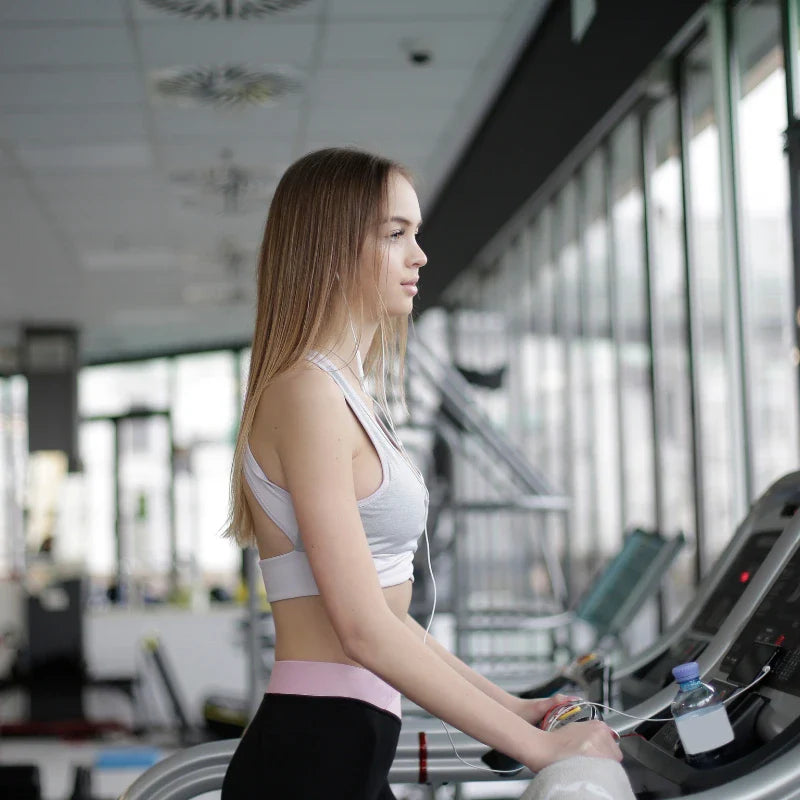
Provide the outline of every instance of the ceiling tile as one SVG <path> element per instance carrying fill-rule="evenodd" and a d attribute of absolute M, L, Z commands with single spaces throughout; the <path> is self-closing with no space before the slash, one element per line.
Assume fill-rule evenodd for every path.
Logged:
<path fill-rule="evenodd" d="M 18 74 L 0 73 L 0 108 L 27 109 L 40 106 L 44 110 L 60 109 L 66 107 L 89 107 L 107 103 L 143 103 L 145 95 L 141 77 L 135 70 L 110 71 L 29 72 Z"/>
<path fill-rule="evenodd" d="M 266 140 L 276 137 L 281 138 L 290 138 L 296 135 L 299 124 L 300 113 L 298 100 L 289 104 L 278 104 L 269 107 L 234 110 L 203 108 L 154 108 L 153 117 L 157 134 L 164 137 L 177 136 L 200 137 L 219 137 L 219 147 L 223 147 L 225 138 L 234 139 L 242 138 L 255 140 L 259 138 Z"/>
<path fill-rule="evenodd" d="M 0 29 L 0 69 L 52 66 L 61 67 L 103 65 L 127 66 L 136 64 L 137 60 L 127 31 L 121 26 L 71 26 L 23 28 L 6 26 Z"/>
<path fill-rule="evenodd" d="M 0 320 L 18 320 L 51 312 L 63 319 L 71 317 L 77 311 L 72 305 L 75 301 L 76 265 L 70 263 L 64 252 L 64 240 L 54 231 L 39 205 L 33 198 L 28 183 L 21 179 L 1 178 L 0 183 L 0 238 L 3 242 L 3 253 L 0 265 L 1 281 L 11 292 L 0 292 Z"/>
<path fill-rule="evenodd" d="M 0 5 L 0 23 L 43 23 L 52 24 L 56 22 L 78 22 L 84 24 L 94 22 L 122 22 L 124 17 L 124 8 L 125 0 L 1 0 Z"/>
<path fill-rule="evenodd" d="M 396 114 L 393 110 L 377 109 L 372 113 L 356 113 L 352 107 L 336 105 L 323 105 L 316 104 L 311 107 L 307 128 L 309 137 L 314 139 L 369 140 L 400 139 L 410 136 L 432 142 L 440 134 L 448 120 L 451 109 L 449 105 L 427 106 L 422 113 Z"/>
<path fill-rule="evenodd" d="M 244 167 L 262 170 L 281 170 L 292 161 L 296 140 L 292 137 L 280 138 L 267 136 L 257 139 L 231 139 L 227 141 L 222 137 L 190 137 L 172 138 L 159 148 L 165 165 L 168 169 L 180 169 L 209 168 L 223 163 L 220 153 L 223 148 L 230 146 L 233 162 Z"/>
<path fill-rule="evenodd" d="M 243 64 L 254 69 L 258 68 L 286 66 L 302 70 L 310 60 L 315 42 L 316 24 L 283 24 L 268 25 L 249 23 L 197 23 L 172 21 L 167 23 L 141 25 L 140 39 L 144 62 L 148 69 L 178 66 L 192 66 L 207 67 L 231 64 Z"/>
<path fill-rule="evenodd" d="M 11 172 L 17 169 L 17 162 L 12 160 L 6 153 L 4 149 L 0 148 L 0 173 L 4 173 Z M 0 118 L 0 127 L 2 124 L 2 118 Z"/>
<path fill-rule="evenodd" d="M 44 109 L 39 112 L 0 112 L 0 126 L 6 138 L 27 144 L 75 142 L 79 143 L 145 139 L 146 133 L 142 106 L 134 105 L 105 110 L 101 107 L 84 113 L 77 113 L 66 109 L 60 112 L 54 112 Z"/>
<path fill-rule="evenodd" d="M 264 203 L 262 208 L 258 209 L 247 215 L 217 215 L 213 217 L 199 214 L 183 214 L 181 228 L 176 231 L 175 246 L 181 250 L 195 255 L 198 259 L 196 272 L 207 273 L 209 265 L 218 260 L 222 241 L 233 241 L 238 248 L 252 253 L 251 266 L 255 267 L 256 253 L 261 241 L 269 203 Z M 209 219 L 213 219 L 213 225 L 209 224 Z"/>
<path fill-rule="evenodd" d="M 413 20 L 447 16 L 453 17 L 469 15 L 479 15 L 497 17 L 506 14 L 516 0 L 460 0 L 404 0 L 400 3 L 396 0 L 372 0 L 368 3 L 358 0 L 330 0 L 330 15 L 333 20 L 346 19 L 408 19 Z"/>
<path fill-rule="evenodd" d="M 97 168 L 121 167 L 146 168 L 153 166 L 153 161 L 150 146 L 142 141 L 129 143 L 73 145 L 33 147 L 24 146 L 16 149 L 22 163 L 29 169 L 36 172 L 55 170 L 79 170 Z"/>
<path fill-rule="evenodd" d="M 424 72 L 406 69 L 374 71 L 347 69 L 327 69 L 318 76 L 312 91 L 313 100 L 317 108 L 324 110 L 330 108 L 349 109 L 354 112 L 352 122 L 356 130 L 362 117 L 380 118 L 384 120 L 388 132 L 395 116 L 410 119 L 423 115 L 427 109 L 433 107 L 438 115 L 444 109 L 453 107 L 461 96 L 468 88 L 473 72 L 472 68 L 451 69 L 435 68 Z"/>
<path fill-rule="evenodd" d="M 167 206 L 166 194 L 162 181 L 151 174 L 122 170 L 110 171 L 104 174 L 87 174 L 71 176 L 49 175 L 37 178 L 36 183 L 50 208 L 64 229 L 79 237 L 81 231 L 106 231 L 109 236 L 136 236 L 139 232 L 158 231 L 166 227 L 165 214 Z"/>
<path fill-rule="evenodd" d="M 357 65 L 398 68 L 402 66 L 425 75 L 431 66 L 452 67 L 474 66 L 481 56 L 493 42 L 501 27 L 501 19 L 495 18 L 474 20 L 460 20 L 423 22 L 419 21 L 401 22 L 389 25 L 378 22 L 366 22 L 330 23 L 324 39 L 321 60 L 322 67 Z M 415 50 L 430 52 L 432 59 L 429 66 L 414 66 L 409 63 L 409 53 Z"/>

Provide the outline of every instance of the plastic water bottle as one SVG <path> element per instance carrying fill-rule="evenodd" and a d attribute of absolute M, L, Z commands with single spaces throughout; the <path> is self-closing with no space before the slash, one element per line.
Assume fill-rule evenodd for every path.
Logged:
<path fill-rule="evenodd" d="M 720 756 L 719 750 L 734 739 L 734 734 L 724 705 L 712 686 L 701 682 L 699 678 L 699 667 L 697 662 L 690 662 L 674 667 L 672 672 L 680 688 L 671 706 L 671 711 L 689 764 L 699 767 L 713 766 Z"/>

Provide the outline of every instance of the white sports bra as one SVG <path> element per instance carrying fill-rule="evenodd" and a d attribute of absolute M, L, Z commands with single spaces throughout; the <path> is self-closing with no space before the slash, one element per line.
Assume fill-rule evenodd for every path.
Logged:
<path fill-rule="evenodd" d="M 358 501 L 358 509 L 381 586 L 388 587 L 413 579 L 413 559 L 419 537 L 424 530 L 428 507 L 428 495 L 419 473 L 409 463 L 397 444 L 391 440 L 388 433 L 329 359 L 318 353 L 311 353 L 307 359 L 329 374 L 340 387 L 349 406 L 360 422 L 376 450 L 382 466 L 382 482 L 374 493 Z M 319 594 L 301 538 L 290 494 L 269 480 L 255 459 L 248 444 L 245 449 L 244 476 L 259 505 L 292 543 L 293 551 L 259 561 L 269 601 Z"/>

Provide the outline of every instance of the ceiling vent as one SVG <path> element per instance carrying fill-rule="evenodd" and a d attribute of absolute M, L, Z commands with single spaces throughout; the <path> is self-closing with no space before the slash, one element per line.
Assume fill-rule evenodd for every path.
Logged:
<path fill-rule="evenodd" d="M 245 20 L 256 19 L 288 11 L 297 7 L 307 4 L 310 0 L 142 0 L 146 5 L 162 11 L 187 18 L 211 20 L 224 19 L 238 19 Z"/>
<path fill-rule="evenodd" d="M 226 148 L 220 154 L 220 164 L 205 168 L 177 170 L 172 172 L 169 179 L 177 191 L 184 209 L 231 215 L 247 214 L 256 211 L 266 214 L 267 205 L 272 196 L 277 180 L 273 174 L 265 171 L 257 171 L 235 164 L 232 159 L 232 152 Z"/>
<path fill-rule="evenodd" d="M 202 105 L 220 108 L 242 108 L 269 105 L 288 95 L 298 92 L 300 88 L 300 81 L 283 71 L 265 71 L 253 70 L 240 65 L 228 65 L 219 67 L 180 67 L 158 70 L 151 73 L 153 92 L 158 98 L 182 105 L 193 106 Z"/>

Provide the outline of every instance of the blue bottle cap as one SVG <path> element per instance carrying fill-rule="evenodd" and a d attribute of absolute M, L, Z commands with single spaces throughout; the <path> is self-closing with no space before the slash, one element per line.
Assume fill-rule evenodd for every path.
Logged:
<path fill-rule="evenodd" d="M 672 669 L 672 673 L 676 681 L 680 683 L 699 678 L 699 667 L 698 662 L 692 661 L 677 666 Z"/>

